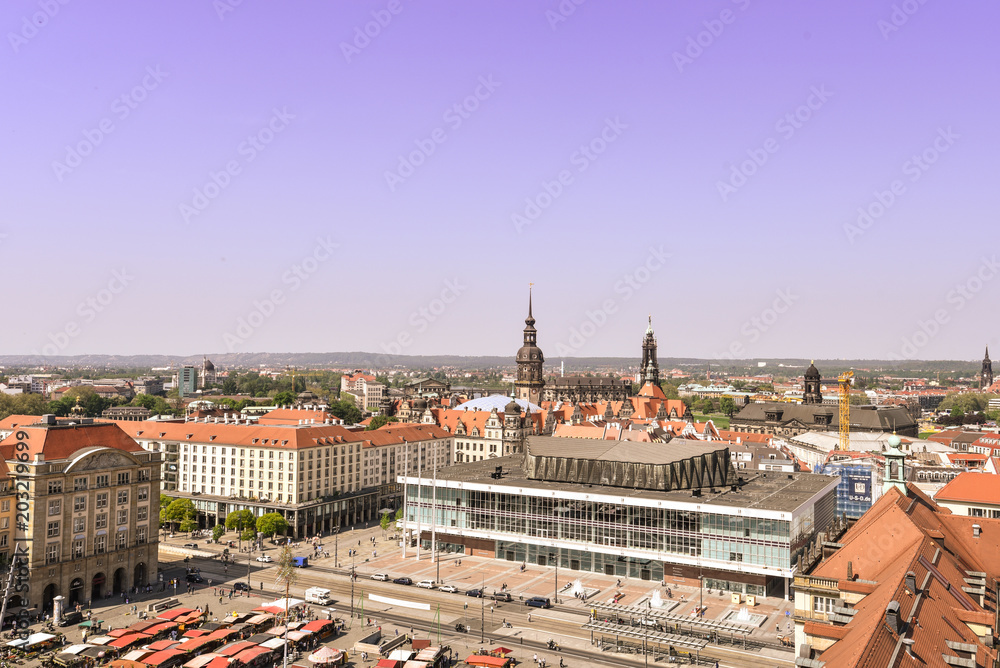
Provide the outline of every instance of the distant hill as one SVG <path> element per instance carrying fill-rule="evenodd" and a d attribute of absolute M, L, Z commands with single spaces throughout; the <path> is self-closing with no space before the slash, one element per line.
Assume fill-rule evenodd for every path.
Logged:
<path fill-rule="evenodd" d="M 396 355 L 362 352 L 328 352 L 324 353 L 216 353 L 207 355 L 219 368 L 247 368 L 295 366 L 301 368 L 383 368 L 395 366 L 411 369 L 439 367 L 452 367 L 457 369 L 514 368 L 513 356 Z M 105 368 L 109 369 L 162 367 L 201 364 L 202 356 L 147 355 L 78 355 L 74 356 L 0 355 L 0 366 L 26 368 L 43 366 Z M 909 372 L 977 374 L 981 365 L 978 361 L 954 360 L 927 361 L 847 360 L 814 360 L 825 378 L 831 378 L 848 369 L 903 375 Z M 746 374 L 771 374 L 783 376 L 797 376 L 811 363 L 809 359 L 720 360 L 716 359 L 660 357 L 660 370 L 679 368 L 701 374 L 706 371 Z M 582 357 L 560 359 L 551 357 L 546 365 L 548 369 L 557 368 L 564 360 L 567 372 L 637 368 L 640 360 L 634 357 Z"/>

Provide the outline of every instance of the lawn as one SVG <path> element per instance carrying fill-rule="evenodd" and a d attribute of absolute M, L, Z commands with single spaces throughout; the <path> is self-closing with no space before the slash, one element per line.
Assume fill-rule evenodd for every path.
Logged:
<path fill-rule="evenodd" d="M 720 429 L 729 430 L 730 418 L 724 414 L 720 414 L 704 415 L 695 413 L 694 417 L 696 421 L 703 422 L 710 419 L 712 421 L 716 428 Z"/>

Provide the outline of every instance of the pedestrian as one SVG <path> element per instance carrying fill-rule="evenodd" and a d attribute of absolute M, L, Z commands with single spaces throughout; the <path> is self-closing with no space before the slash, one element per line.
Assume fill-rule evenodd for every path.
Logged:
<path fill-rule="evenodd" d="M 533 660 L 536 665 L 538 662 L 538 657 L 536 652 L 534 655 L 533 653 Z"/>

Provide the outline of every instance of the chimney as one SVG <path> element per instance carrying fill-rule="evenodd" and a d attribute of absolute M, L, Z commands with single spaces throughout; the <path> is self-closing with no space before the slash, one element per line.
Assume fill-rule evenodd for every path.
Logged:
<path fill-rule="evenodd" d="M 914 652 L 913 647 L 915 640 L 908 638 L 904 638 L 902 642 L 906 652 L 910 657 L 916 657 Z"/>
<path fill-rule="evenodd" d="M 907 571 L 905 578 L 905 585 L 908 590 L 913 593 L 917 591 L 915 582 L 916 576 L 913 571 Z"/>
<path fill-rule="evenodd" d="M 887 626 L 895 633 L 900 633 L 900 606 L 898 602 L 893 600 L 888 603 L 885 614 L 885 621 Z"/>
<path fill-rule="evenodd" d="M 849 580 L 853 580 L 854 578 L 853 567 L 853 562 L 848 560 L 847 565 L 847 579 Z"/>
<path fill-rule="evenodd" d="M 980 536 L 981 532 L 981 526 L 978 524 L 973 524 L 972 526 L 973 532 L 973 536 L 978 538 Z"/>

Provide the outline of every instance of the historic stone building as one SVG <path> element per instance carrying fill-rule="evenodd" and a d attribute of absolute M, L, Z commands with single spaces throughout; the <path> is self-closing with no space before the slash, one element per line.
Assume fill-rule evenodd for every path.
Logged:
<path fill-rule="evenodd" d="M 731 430 L 771 434 L 781 437 L 791 437 L 810 431 L 839 431 L 839 413 L 836 405 L 810 404 L 799 405 L 781 402 L 749 403 L 731 419 Z M 851 432 L 897 433 L 903 436 L 918 436 L 918 426 L 906 408 L 899 406 L 884 406 L 856 405 L 851 407 Z"/>
<path fill-rule="evenodd" d="M 204 389 L 209 387 L 217 382 L 217 376 L 215 367 L 211 360 L 206 357 L 203 357 L 202 373 L 198 379 L 198 384 L 200 388 Z"/>
<path fill-rule="evenodd" d="M 803 404 L 823 404 L 823 399 L 821 389 L 821 374 L 812 362 L 804 375 L 804 383 Z"/>
<path fill-rule="evenodd" d="M 160 453 L 146 452 L 115 423 L 95 423 L 88 419 L 59 420 L 47 414 L 36 423 L 22 425 L 0 442 L 0 450 L 9 470 L 15 491 L 28 492 L 27 521 L 19 510 L 12 546 L 26 548 L 30 571 L 28 591 L 7 605 L 37 605 L 50 612 L 55 596 L 64 596 L 67 606 L 90 603 L 157 580 L 160 482 Z"/>
<path fill-rule="evenodd" d="M 993 374 L 992 364 L 988 352 L 988 347 L 987 345 L 984 359 L 982 363 L 981 378 L 981 389 L 985 391 L 988 388 L 992 386 L 994 377 Z"/>
<path fill-rule="evenodd" d="M 649 323 L 643 340 L 642 349 L 642 360 L 640 372 L 640 379 L 639 386 L 642 387 L 649 383 L 656 385 L 660 383 L 658 362 L 657 355 L 657 342 L 651 324 L 651 316 L 649 316 Z"/>
<path fill-rule="evenodd" d="M 547 383 L 542 393 L 542 401 L 561 401 L 575 403 L 583 402 L 590 403 L 606 401 L 623 401 L 632 395 L 633 386 L 630 380 L 607 377 L 567 376 L 555 378 Z"/>
<path fill-rule="evenodd" d="M 532 305 L 531 296 L 529 291 L 529 312 L 525 322 L 526 326 L 523 331 L 523 344 L 516 354 L 517 372 L 517 379 L 515 385 L 517 398 L 536 404 L 540 404 L 542 392 L 545 384 L 543 373 L 544 356 L 542 351 L 537 345 L 537 332 L 534 326 L 535 320 L 532 315 Z"/>

